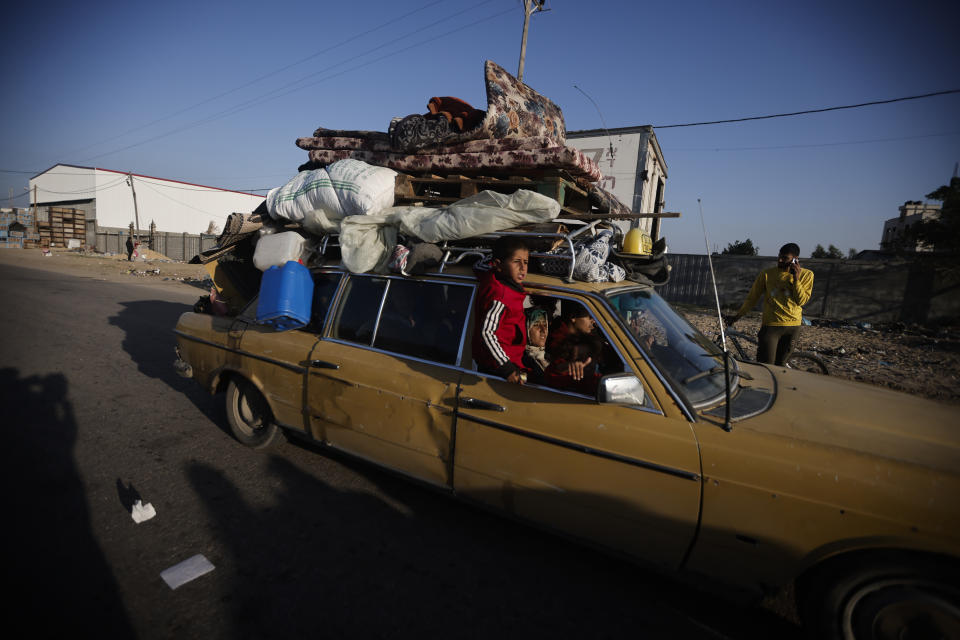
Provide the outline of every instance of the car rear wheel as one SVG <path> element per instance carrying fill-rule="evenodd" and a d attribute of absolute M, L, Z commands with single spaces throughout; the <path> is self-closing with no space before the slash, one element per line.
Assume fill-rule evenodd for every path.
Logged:
<path fill-rule="evenodd" d="M 811 638 L 864 640 L 960 638 L 960 588 L 955 577 L 944 567 L 906 561 L 885 561 L 868 568 L 842 574 L 830 573 L 839 579 L 821 581 L 822 587 L 809 594 L 805 620 Z"/>
<path fill-rule="evenodd" d="M 228 384 L 226 392 L 226 412 L 231 431 L 238 441 L 251 448 L 266 448 L 276 440 L 279 429 L 273 420 L 270 408 L 260 392 L 249 382 L 240 378 L 232 378 Z"/>

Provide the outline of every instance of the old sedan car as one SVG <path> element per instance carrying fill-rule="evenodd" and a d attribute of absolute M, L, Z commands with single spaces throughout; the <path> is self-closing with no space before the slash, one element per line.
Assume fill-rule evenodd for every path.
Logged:
<path fill-rule="evenodd" d="M 693 328 L 647 285 L 569 282 L 532 273 L 524 285 L 537 304 L 552 310 L 583 308 L 594 319 L 603 350 L 596 393 L 565 391 L 538 384 L 517 385 L 476 370 L 470 351 L 476 280 L 467 268 L 413 277 L 352 274 L 335 268 L 313 269 L 314 291 L 311 322 L 302 329 L 280 332 L 254 322 L 255 301 L 235 318 L 185 312 L 177 323 L 178 369 L 212 393 L 225 392 L 229 425 L 236 438 L 250 447 L 266 447 L 281 430 L 296 431 L 329 446 L 438 487 L 454 495 L 623 554 L 644 565 L 726 585 L 728 593 L 757 598 L 795 585 L 799 609 L 812 636 L 825 638 L 960 637 L 960 482 L 956 409 L 906 395 L 825 376 L 753 363 L 734 363 L 727 377 L 718 347 Z"/>

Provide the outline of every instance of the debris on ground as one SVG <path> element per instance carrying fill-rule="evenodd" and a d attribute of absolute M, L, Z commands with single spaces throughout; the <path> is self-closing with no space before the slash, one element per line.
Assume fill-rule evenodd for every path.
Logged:
<path fill-rule="evenodd" d="M 814 352 L 821 356 L 829 368 L 831 375 L 885 387 L 950 403 L 960 404 L 960 327 L 952 326 L 934 328 L 893 322 L 856 323 L 814 319 L 810 326 L 802 327 L 797 349 Z M 711 337 L 717 334 L 717 315 L 706 310 L 683 309 L 686 319 L 702 332 Z M 745 316 L 735 326 L 736 331 L 755 336 L 760 326 L 759 317 Z M 744 348 L 755 350 L 755 344 L 743 343 Z"/>

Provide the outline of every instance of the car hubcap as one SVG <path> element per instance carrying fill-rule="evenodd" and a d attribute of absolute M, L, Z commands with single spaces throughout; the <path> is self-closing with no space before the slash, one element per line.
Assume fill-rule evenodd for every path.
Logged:
<path fill-rule="evenodd" d="M 238 413 L 241 419 L 241 428 L 251 436 L 258 429 L 262 427 L 262 419 L 259 414 L 255 409 L 255 405 L 251 403 L 247 394 L 241 394 L 238 400 Z"/>
<path fill-rule="evenodd" d="M 955 590 L 926 581 L 891 581 L 874 582 L 862 587 L 850 598 L 844 611 L 843 622 L 844 638 L 851 640 L 916 640 L 960 638 L 960 598 Z"/>

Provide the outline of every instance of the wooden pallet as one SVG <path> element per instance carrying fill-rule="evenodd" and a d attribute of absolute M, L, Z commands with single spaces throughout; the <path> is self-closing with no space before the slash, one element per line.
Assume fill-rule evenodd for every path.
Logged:
<path fill-rule="evenodd" d="M 558 201 L 566 212 L 573 213 L 590 211 L 586 192 L 572 181 L 559 176 L 541 176 L 537 177 L 523 176 L 498 177 L 453 175 L 443 176 L 434 174 L 419 176 L 413 176 L 401 173 L 396 176 L 395 204 L 400 205 L 422 204 L 428 206 L 445 206 L 484 190 L 489 190 L 510 195 L 520 189 L 527 189 L 541 193 Z"/>
<path fill-rule="evenodd" d="M 417 176 L 397 173 L 395 189 L 395 205 L 445 206 L 484 190 L 489 190 L 510 195 L 520 189 L 528 189 L 552 198 L 561 204 L 560 218 L 588 221 L 599 220 L 631 220 L 647 218 L 680 217 L 680 213 L 671 212 L 661 213 L 627 213 L 619 214 L 601 213 L 592 208 L 587 190 L 582 185 L 570 178 L 558 175 L 520 176 L 499 177 L 489 176 L 444 175 L 430 174 Z"/>

